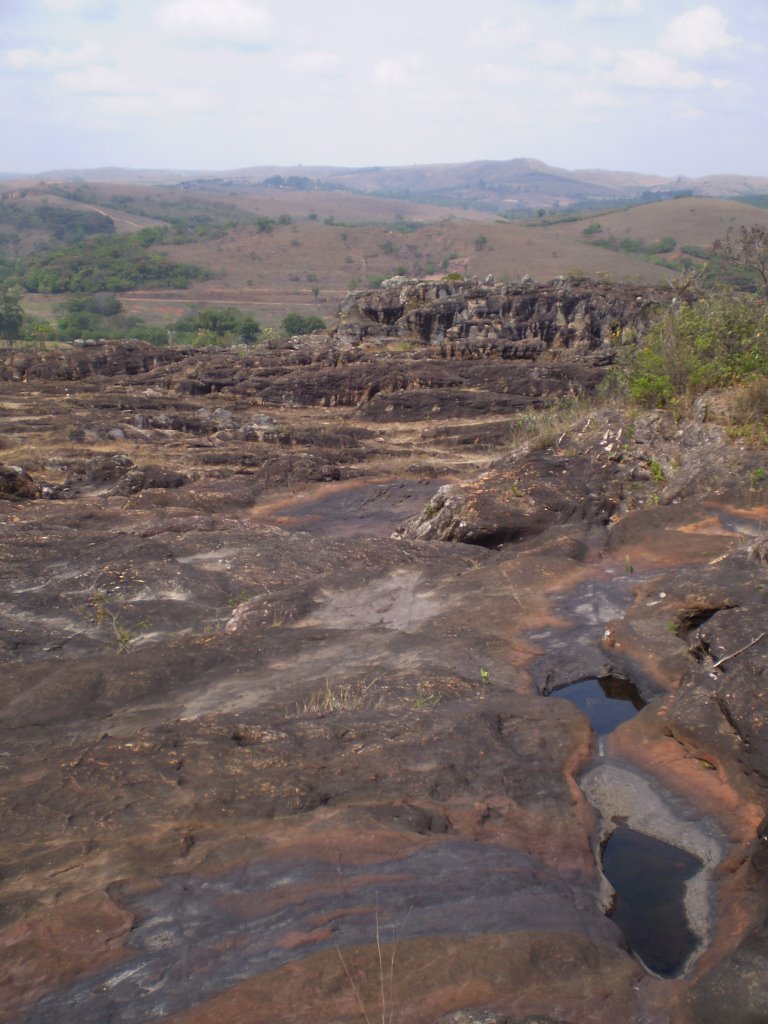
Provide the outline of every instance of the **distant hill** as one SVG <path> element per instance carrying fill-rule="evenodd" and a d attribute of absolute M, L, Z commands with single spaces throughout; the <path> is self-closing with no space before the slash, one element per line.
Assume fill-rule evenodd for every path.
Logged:
<path fill-rule="evenodd" d="M 471 171 L 491 192 L 493 177 L 480 178 L 480 170 L 491 168 L 501 182 L 508 164 L 478 164 L 414 168 L 411 180 L 427 190 L 445 187 L 443 204 L 394 194 L 397 177 L 410 169 L 263 168 L 198 177 L 180 175 L 161 181 L 119 181 L 117 169 L 106 181 L 85 182 L 80 173 L 65 181 L 45 183 L 38 177 L 0 187 L 0 286 L 18 287 L 20 268 L 44 254 L 102 234 L 129 235 L 145 228 L 147 252 L 203 271 L 187 288 L 159 288 L 149 285 L 120 292 L 124 310 L 160 327 L 182 316 L 192 308 L 235 305 L 267 327 L 276 327 L 289 311 L 330 320 L 347 291 L 369 287 L 396 273 L 415 278 L 456 274 L 515 281 L 528 274 L 539 281 L 566 274 L 663 285 L 685 270 L 705 270 L 712 243 L 733 227 L 756 224 L 768 229 L 768 210 L 743 201 L 686 195 L 669 200 L 649 176 L 599 171 L 572 172 L 590 179 L 581 187 L 610 194 L 608 205 L 579 210 L 578 199 L 548 208 L 538 204 L 524 216 L 509 218 L 456 199 L 450 188 L 467 181 Z M 511 161 L 519 179 L 578 194 L 576 178 L 535 161 Z M 25 310 L 50 319 L 67 296 L 52 288 L 23 294 Z M 648 191 L 651 199 L 640 203 L 615 196 L 617 189 Z M 354 189 L 338 186 L 347 176 L 358 183 Z M 701 187 L 715 188 L 719 179 L 707 179 Z M 734 191 L 735 180 L 726 177 L 727 192 Z"/>
<path fill-rule="evenodd" d="M 49 180 L 174 185 L 194 189 L 220 192 L 248 189 L 267 181 L 276 189 L 320 190 L 327 189 L 455 206 L 462 206 L 509 215 L 528 215 L 531 210 L 561 208 L 594 208 L 687 195 L 727 198 L 768 193 L 768 178 L 733 174 L 712 175 L 700 178 L 671 177 L 635 172 L 598 169 L 572 170 L 551 166 L 537 159 L 519 158 L 502 161 L 479 160 L 468 163 L 356 168 L 324 166 L 283 167 L 270 165 L 212 172 L 110 168 L 47 172 L 36 176 Z"/>

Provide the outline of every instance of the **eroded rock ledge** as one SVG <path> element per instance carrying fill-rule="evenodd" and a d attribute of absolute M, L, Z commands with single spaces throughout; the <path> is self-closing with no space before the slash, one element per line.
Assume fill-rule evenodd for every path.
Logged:
<path fill-rule="evenodd" d="M 331 334 L 338 342 L 355 345 L 371 339 L 397 341 L 431 346 L 439 356 L 475 358 L 493 356 L 509 359 L 535 359 L 547 352 L 554 354 L 569 351 L 581 354 L 607 349 L 627 331 L 642 330 L 648 323 L 651 306 L 669 297 L 664 289 L 610 284 L 580 283 L 561 278 L 547 285 L 528 282 L 512 284 L 472 280 L 422 282 L 393 277 L 375 292 L 352 293 L 341 305 L 338 325 Z"/>

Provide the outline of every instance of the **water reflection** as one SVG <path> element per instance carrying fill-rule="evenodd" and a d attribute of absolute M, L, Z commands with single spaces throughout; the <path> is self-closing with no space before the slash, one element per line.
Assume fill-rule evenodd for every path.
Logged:
<path fill-rule="evenodd" d="M 553 697 L 569 700 L 588 716 L 594 732 L 598 735 L 605 735 L 613 731 L 617 726 L 633 717 L 645 705 L 634 685 L 627 680 L 616 677 L 606 677 L 601 679 L 589 679 L 569 685 L 552 693 Z"/>
<path fill-rule="evenodd" d="M 624 934 L 631 949 L 643 962 L 649 970 L 662 977 L 674 977 L 683 969 L 688 958 L 697 948 L 699 941 L 688 926 L 684 905 L 685 883 L 701 870 L 703 862 L 693 854 L 653 837 L 622 825 L 611 834 L 604 847 L 602 857 L 603 872 L 615 891 L 615 900 L 610 916 Z"/>

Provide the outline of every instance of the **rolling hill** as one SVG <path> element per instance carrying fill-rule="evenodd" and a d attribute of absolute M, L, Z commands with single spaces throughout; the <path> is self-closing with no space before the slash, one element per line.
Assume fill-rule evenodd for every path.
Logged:
<path fill-rule="evenodd" d="M 698 267 L 711 244 L 733 226 L 755 223 L 768 228 L 768 211 L 735 200 L 686 196 L 609 209 L 576 211 L 574 206 L 524 220 L 503 218 L 448 200 L 471 177 L 489 169 L 490 163 L 416 169 L 425 188 L 446 188 L 445 206 L 375 194 L 362 188 L 394 186 L 402 169 L 352 170 L 301 168 L 305 176 L 350 177 L 358 191 L 316 187 L 257 184 L 257 172 L 275 168 L 252 169 L 251 180 L 221 177 L 158 183 L 101 181 L 15 183 L 0 198 L 0 237 L 6 254 L 22 255 L 59 243 L 43 222 L 27 228 L 3 224 L 3 217 L 19 223 L 37 209 L 49 219 L 52 207 L 82 216 L 110 219 L 114 234 L 165 226 L 167 233 L 151 247 L 175 262 L 192 264 L 213 274 L 210 280 L 193 282 L 188 289 L 136 290 L 121 295 L 125 308 L 155 324 L 169 323 L 194 305 L 237 305 L 267 326 L 276 326 L 289 310 L 330 319 L 347 291 L 367 287 L 393 274 L 422 277 L 453 272 L 513 280 L 528 274 L 542 281 L 562 273 L 660 284 L 674 278 L 684 264 Z M 595 189 L 658 188 L 658 178 L 591 171 Z M 519 180 L 552 180 L 562 173 L 534 161 L 513 161 L 491 168 L 500 176 L 513 164 Z M 48 318 L 65 296 L 38 294 L 23 298 L 28 311 Z"/>
<path fill-rule="evenodd" d="M 192 189 L 221 191 L 251 188 L 268 179 L 301 180 L 306 191 L 329 189 L 436 203 L 452 207 L 467 205 L 483 210 L 512 215 L 543 208 L 614 204 L 669 197 L 682 193 L 713 197 L 732 197 L 768 193 L 768 178 L 734 174 L 711 175 L 703 178 L 670 177 L 638 172 L 597 169 L 573 170 L 551 166 L 537 159 L 519 158 L 501 161 L 480 160 L 467 163 L 358 168 L 319 166 L 286 167 L 266 165 L 213 172 L 133 170 L 107 167 L 97 170 L 49 171 L 37 176 L 45 179 L 111 183 L 186 184 Z"/>

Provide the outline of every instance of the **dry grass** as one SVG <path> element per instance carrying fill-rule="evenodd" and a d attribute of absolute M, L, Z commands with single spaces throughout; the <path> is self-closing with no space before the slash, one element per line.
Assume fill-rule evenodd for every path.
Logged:
<path fill-rule="evenodd" d="M 733 399 L 731 415 L 733 425 L 741 427 L 751 428 L 764 434 L 768 420 L 768 377 L 757 377 L 742 388 L 737 391 Z"/>
<path fill-rule="evenodd" d="M 378 994 L 379 1006 L 374 1014 L 369 1015 L 359 987 L 338 945 L 336 951 L 345 973 L 353 991 L 365 1024 L 373 1024 L 375 1020 L 381 1024 L 394 1024 L 396 1008 L 394 992 L 395 984 L 395 970 L 399 939 L 399 935 L 389 947 L 388 956 L 385 956 L 382 940 L 378 909 L 377 908 L 375 926 L 378 975 Z M 405 921 L 410 914 L 410 909 Z"/>
<path fill-rule="evenodd" d="M 383 698 L 377 687 L 378 679 L 369 682 L 347 683 L 334 683 L 330 680 L 326 680 L 324 687 L 296 705 L 296 713 L 301 714 L 315 714 L 324 715 L 334 712 L 375 708 L 382 706 Z"/>
<path fill-rule="evenodd" d="M 381 709 L 403 711 L 430 711 L 436 708 L 445 700 L 455 697 L 464 697 L 476 691 L 477 685 L 454 677 L 420 680 L 415 687 L 393 688 L 384 685 L 380 676 L 371 680 L 347 683 L 337 682 L 328 679 L 322 688 L 296 704 L 293 710 L 286 713 L 293 715 L 328 715 L 336 712 Z"/>
<path fill-rule="evenodd" d="M 513 435 L 515 442 L 525 442 L 531 451 L 536 451 L 561 446 L 576 426 L 600 406 L 604 404 L 592 396 L 582 395 L 572 395 L 564 398 L 551 405 L 538 410 L 527 410 L 515 418 L 513 425 Z"/>

